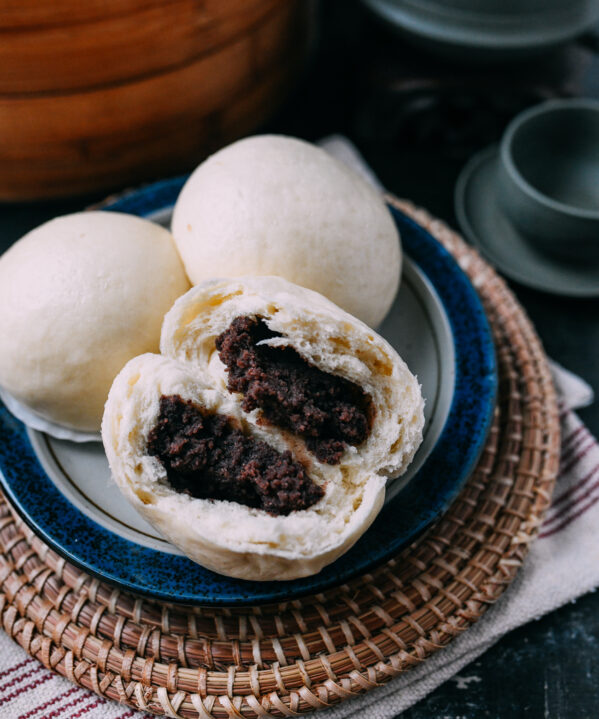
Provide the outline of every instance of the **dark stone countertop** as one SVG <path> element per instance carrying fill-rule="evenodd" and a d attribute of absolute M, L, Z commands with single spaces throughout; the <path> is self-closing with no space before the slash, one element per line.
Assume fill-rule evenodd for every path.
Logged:
<path fill-rule="evenodd" d="M 285 106 L 264 130 L 295 135 L 313 140 L 333 132 L 345 133 L 354 141 L 387 188 L 396 195 L 409 198 L 457 228 L 453 208 L 453 188 L 460 169 L 471 154 L 497 140 L 508 121 L 517 111 L 546 97 L 576 95 L 599 96 L 599 33 L 590 35 L 541 60 L 509 67 L 456 66 L 429 58 L 397 38 L 373 21 L 359 4 L 340 0 L 329 0 L 320 7 L 320 31 L 310 64 Z M 576 719 L 599 716 L 599 596 L 591 594 L 507 635 L 482 657 L 403 714 L 403 719 L 461 719 L 529 717 Z M 509 283 L 533 321 L 549 355 L 599 389 L 599 300 L 574 300 L 542 293 Z M 0 252 L 31 228 L 54 216 L 77 210 L 100 197 L 86 197 L 62 201 L 0 206 Z M 578 412 L 595 435 L 599 435 L 599 402 Z"/>

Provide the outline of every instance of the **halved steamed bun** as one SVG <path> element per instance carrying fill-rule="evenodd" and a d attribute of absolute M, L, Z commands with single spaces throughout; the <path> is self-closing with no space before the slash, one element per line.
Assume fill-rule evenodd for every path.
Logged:
<path fill-rule="evenodd" d="M 130 361 L 115 380 L 106 405 L 102 428 L 103 440 L 114 479 L 133 506 L 166 537 L 199 564 L 226 575 L 253 580 L 285 580 L 313 574 L 348 550 L 370 525 L 383 504 L 386 480 L 404 472 L 422 440 L 423 402 L 418 382 L 391 346 L 368 327 L 320 295 L 276 277 L 247 277 L 204 282 L 179 299 L 164 319 L 160 355 L 145 354 Z"/>

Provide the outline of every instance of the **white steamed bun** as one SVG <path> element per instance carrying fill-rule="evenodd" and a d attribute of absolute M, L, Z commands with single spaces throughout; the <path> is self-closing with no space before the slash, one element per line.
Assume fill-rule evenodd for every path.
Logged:
<path fill-rule="evenodd" d="M 401 265 L 401 249 L 397 229 L 382 199 L 366 181 L 322 150 L 307 142 L 285 136 L 265 135 L 243 139 L 217 152 L 200 165 L 185 184 L 175 206 L 172 231 L 192 285 L 213 277 L 235 277 L 245 275 L 276 275 L 319 292 L 373 328 L 379 325 L 389 309 L 398 290 Z"/>
<path fill-rule="evenodd" d="M 8 250 L 0 259 L 0 386 L 45 419 L 79 430 L 99 431 L 105 401 L 113 379 L 127 361 L 140 353 L 157 350 L 163 317 L 176 299 L 188 289 L 189 285 L 170 233 L 154 223 L 127 214 L 97 211 L 79 213 L 57 218 L 31 231 Z"/>

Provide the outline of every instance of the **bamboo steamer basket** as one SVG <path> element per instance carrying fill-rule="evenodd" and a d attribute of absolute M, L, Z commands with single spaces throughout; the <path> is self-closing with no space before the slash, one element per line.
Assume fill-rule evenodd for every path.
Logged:
<path fill-rule="evenodd" d="M 299 0 L 89 0 L 0 0 L 0 200 L 23 200 L 71 195 L 112 188 L 192 168 L 204 155 L 261 125 L 274 110 L 297 74 L 306 51 L 312 17 L 312 4 Z"/>

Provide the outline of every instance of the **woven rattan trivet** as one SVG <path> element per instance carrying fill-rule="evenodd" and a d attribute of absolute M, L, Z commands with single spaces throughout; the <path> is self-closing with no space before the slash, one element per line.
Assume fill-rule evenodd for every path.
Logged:
<path fill-rule="evenodd" d="M 326 593 L 280 605 L 241 609 L 174 608 L 128 595 L 86 575 L 55 554 L 20 521 L 0 494 L 0 610 L 3 627 L 25 650 L 62 675 L 102 695 L 137 708 L 178 717 L 279 717 L 323 708 L 370 689 L 417 664 L 473 624 L 512 582 L 535 536 L 550 498 L 558 467 L 559 431 L 556 401 L 543 350 L 529 322 L 505 284 L 479 256 L 441 222 L 403 202 L 392 201 L 429 230 L 453 253 L 480 293 L 494 332 L 500 376 L 500 391 L 494 424 L 477 468 L 448 513 L 419 540 L 381 568 Z"/>

